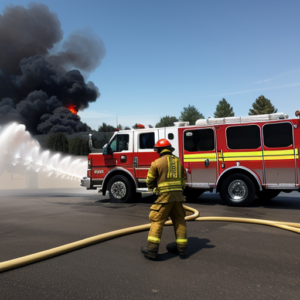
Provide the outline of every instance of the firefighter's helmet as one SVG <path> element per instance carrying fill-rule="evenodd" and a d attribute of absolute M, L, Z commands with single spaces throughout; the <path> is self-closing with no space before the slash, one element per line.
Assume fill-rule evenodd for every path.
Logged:
<path fill-rule="evenodd" d="M 170 142 L 166 139 L 161 139 L 155 144 L 154 149 L 155 151 L 160 152 L 165 149 L 169 149 L 172 153 L 175 149 L 172 146 Z"/>

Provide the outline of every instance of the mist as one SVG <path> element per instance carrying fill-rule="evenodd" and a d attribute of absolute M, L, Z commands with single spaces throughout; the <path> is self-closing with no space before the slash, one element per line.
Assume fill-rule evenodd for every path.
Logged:
<path fill-rule="evenodd" d="M 86 175 L 87 169 L 87 158 L 68 155 L 64 155 L 47 150 L 43 150 L 38 142 L 31 136 L 29 132 L 25 130 L 25 126 L 16 123 L 12 123 L 5 126 L 0 126 L 0 184 L 1 194 L 6 190 L 6 195 L 10 193 L 15 194 L 19 190 L 30 192 L 40 190 L 64 188 L 80 188 L 80 179 Z M 86 190 L 82 187 L 82 191 Z"/>

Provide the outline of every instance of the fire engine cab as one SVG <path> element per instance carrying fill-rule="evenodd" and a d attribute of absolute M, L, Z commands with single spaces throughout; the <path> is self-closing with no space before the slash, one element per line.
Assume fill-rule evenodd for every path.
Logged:
<path fill-rule="evenodd" d="M 281 192 L 300 191 L 299 173 L 300 119 L 290 119 L 282 113 L 241 117 L 199 119 L 194 126 L 186 122 L 176 122 L 173 127 L 157 128 L 147 128 L 116 131 L 110 141 L 102 149 L 94 149 L 91 134 L 89 141 L 91 152 L 88 157 L 88 165 L 87 176 L 81 180 L 81 185 L 89 189 L 97 189 L 105 195 L 108 190 L 111 200 L 122 202 L 131 201 L 142 192 L 147 192 L 146 183 L 147 173 L 152 162 L 160 156 L 153 149 L 156 142 L 162 138 L 168 139 L 175 149 L 173 154 L 179 157 L 187 173 L 187 179 L 185 193 L 188 199 L 195 199 L 204 192 L 216 190 L 228 205 L 237 206 L 248 206 L 256 197 L 261 200 L 269 200 L 275 197 Z"/>

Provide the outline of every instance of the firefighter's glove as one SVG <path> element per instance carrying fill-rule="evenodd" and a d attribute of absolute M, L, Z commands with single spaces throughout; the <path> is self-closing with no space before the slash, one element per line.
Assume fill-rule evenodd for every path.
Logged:
<path fill-rule="evenodd" d="M 153 193 L 157 194 L 155 195 L 160 195 L 160 193 L 158 189 L 159 188 L 154 187 L 156 188 L 153 188 Z"/>

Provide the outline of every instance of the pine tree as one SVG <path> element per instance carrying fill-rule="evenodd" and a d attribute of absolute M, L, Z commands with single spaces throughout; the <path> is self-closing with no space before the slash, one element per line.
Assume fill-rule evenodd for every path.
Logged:
<path fill-rule="evenodd" d="M 194 125 L 197 120 L 200 119 L 204 119 L 204 118 L 203 114 L 198 111 L 199 110 L 194 107 L 196 106 L 193 106 L 189 105 L 188 107 L 184 107 L 179 118 L 180 121 L 189 121 L 190 125 Z"/>
<path fill-rule="evenodd" d="M 69 141 L 69 154 L 76 155 L 83 155 L 87 156 L 89 153 L 88 141 L 89 140 L 78 137 L 74 138 Z"/>
<path fill-rule="evenodd" d="M 224 97 L 223 99 L 219 101 L 219 103 L 216 108 L 216 111 L 214 113 L 214 117 L 216 118 L 233 117 L 234 115 L 233 109 L 230 105 L 226 100 Z"/>
<path fill-rule="evenodd" d="M 110 125 L 107 125 L 104 121 L 100 127 L 99 125 L 98 132 L 112 132 L 116 131 L 116 128 Z"/>
<path fill-rule="evenodd" d="M 65 134 L 63 133 L 53 133 L 55 134 L 51 134 L 47 140 L 46 143 L 47 148 L 54 151 L 58 151 L 64 153 L 68 153 L 69 151 L 69 147 L 68 140 Z"/>
<path fill-rule="evenodd" d="M 270 100 L 261 95 L 256 100 L 252 105 L 253 109 L 250 109 L 249 111 L 249 115 L 254 115 L 269 114 L 276 113 L 277 111 L 277 110 L 272 104 Z"/>
<path fill-rule="evenodd" d="M 165 127 L 174 126 L 174 122 L 176 122 L 179 120 L 174 116 L 167 116 L 169 115 L 166 116 L 161 118 L 159 123 L 157 123 L 155 127 L 157 128 L 160 127 Z"/>

